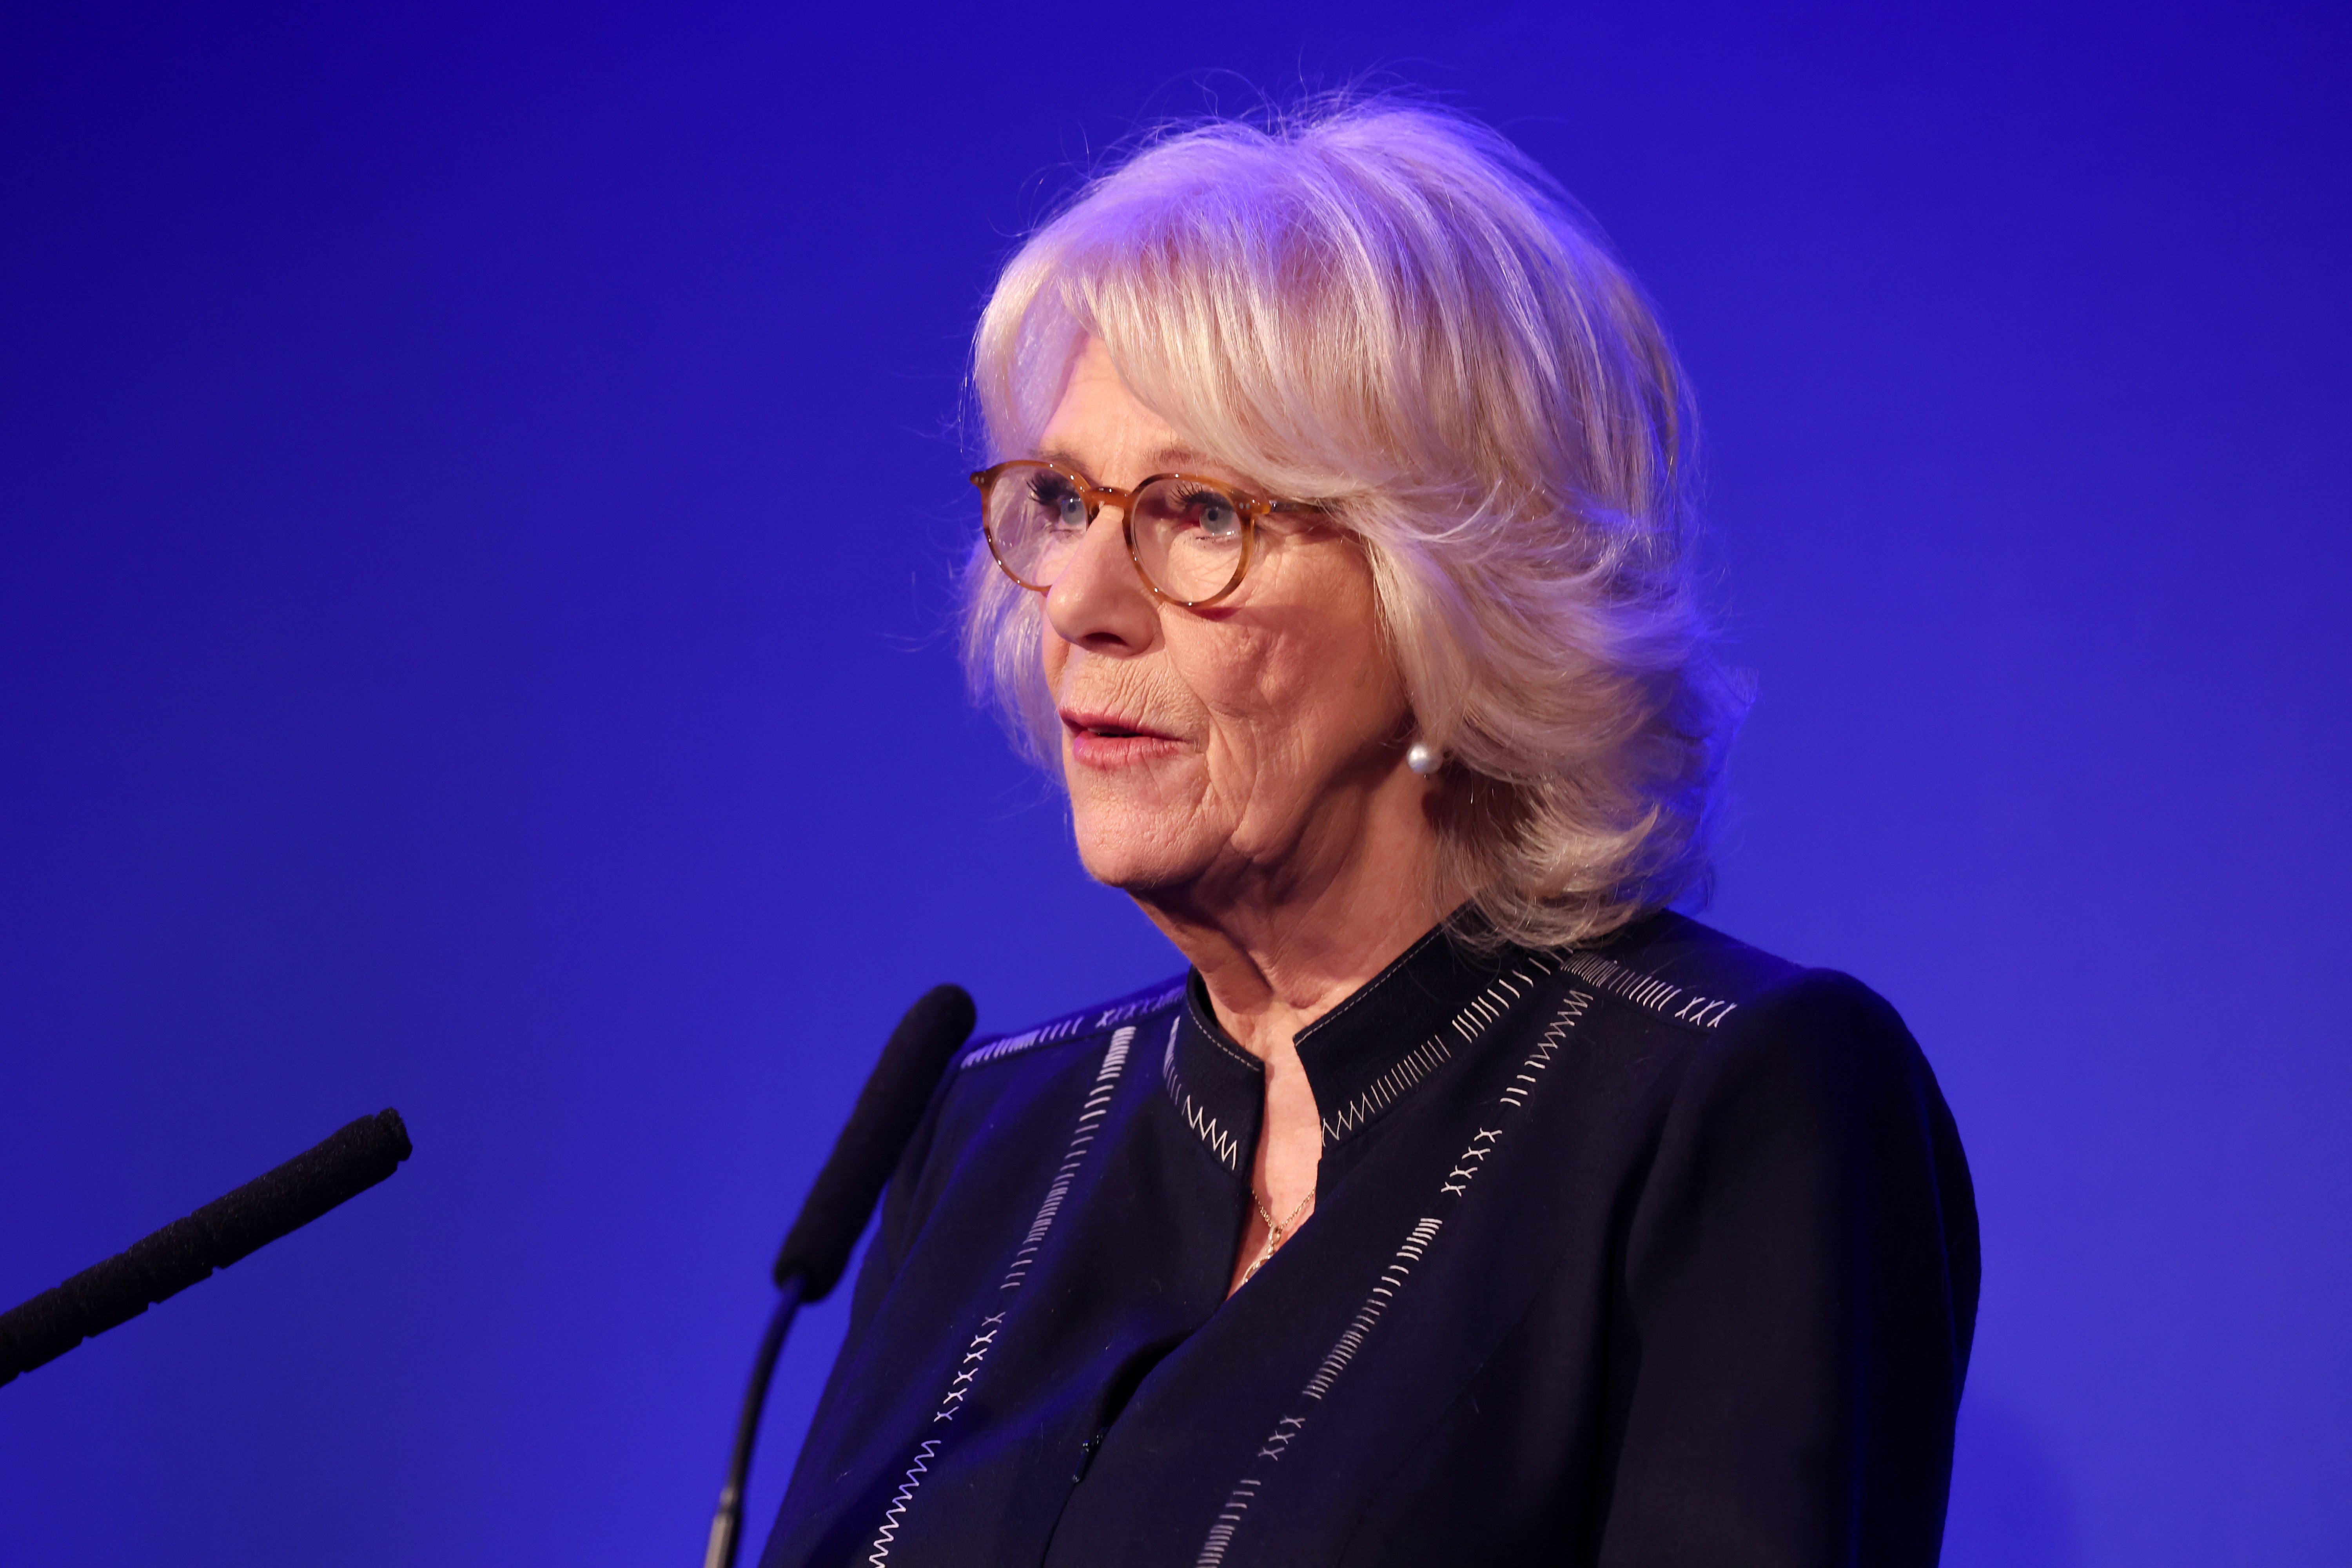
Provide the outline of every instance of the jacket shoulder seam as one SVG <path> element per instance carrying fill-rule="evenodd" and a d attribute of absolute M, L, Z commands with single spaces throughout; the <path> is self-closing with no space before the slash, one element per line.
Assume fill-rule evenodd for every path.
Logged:
<path fill-rule="evenodd" d="M 1588 950 L 1562 953 L 1562 972 L 1585 983 L 1599 992 L 1681 1026 L 1702 1031 L 1715 1030 L 1742 1005 L 1738 1000 L 1705 994 Z"/>
<path fill-rule="evenodd" d="M 989 1040 L 965 1050 L 955 1064 L 960 1070 L 988 1065 L 1045 1047 L 1077 1041 L 1159 1010 L 1183 996 L 1184 983 L 1180 980 L 1137 996 L 1073 1013 L 1023 1032 Z"/>

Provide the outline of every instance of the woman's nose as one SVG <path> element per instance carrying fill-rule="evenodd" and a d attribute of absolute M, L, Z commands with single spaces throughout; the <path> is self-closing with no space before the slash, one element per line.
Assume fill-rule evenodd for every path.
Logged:
<path fill-rule="evenodd" d="M 1076 549 L 1045 595 L 1047 616 L 1055 633 L 1067 642 L 1098 651 L 1140 651 L 1157 636 L 1158 608 L 1134 564 L 1126 544 L 1123 510 L 1106 503 L 1083 533 Z"/>

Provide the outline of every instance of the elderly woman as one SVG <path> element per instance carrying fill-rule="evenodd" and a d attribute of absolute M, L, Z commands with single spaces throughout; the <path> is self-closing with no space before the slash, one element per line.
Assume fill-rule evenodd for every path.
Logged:
<path fill-rule="evenodd" d="M 1560 193 L 1496 136 L 1432 110 L 1373 103 L 1323 111 L 1271 131 L 1219 121 L 1163 137 L 1090 187 L 1011 261 L 981 321 L 974 374 L 995 463 L 976 476 L 985 528 L 970 584 L 968 650 L 975 677 L 1066 785 L 1084 866 L 1132 897 L 1191 964 L 1183 977 L 966 1050 L 898 1170 L 856 1291 L 853 1321 L 763 1562 L 799 1564 L 1930 1564 L 1937 1556 L 1979 1274 L 1974 1212 L 1960 1144 L 1927 1066 L 1894 1011 L 1853 980 L 1772 959 L 1667 909 L 1703 879 L 1708 812 L 1740 694 L 1712 658 L 1696 593 L 1685 390 L 1644 299 Z"/>

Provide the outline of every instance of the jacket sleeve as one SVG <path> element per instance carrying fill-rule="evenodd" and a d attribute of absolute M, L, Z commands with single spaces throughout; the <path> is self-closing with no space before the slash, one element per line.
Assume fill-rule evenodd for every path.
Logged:
<path fill-rule="evenodd" d="M 1669 1110 L 1626 1232 L 1614 1417 L 1621 1429 L 1599 1557 L 1605 1568 L 1933 1565 L 1939 1552 L 1957 1412 L 1972 1331 L 1979 1279 L 1978 1236 L 1970 1182 L 1953 1123 L 1924 1058 L 1891 1007 L 1847 976 L 1811 971 L 1737 1014 L 1690 1067 Z"/>

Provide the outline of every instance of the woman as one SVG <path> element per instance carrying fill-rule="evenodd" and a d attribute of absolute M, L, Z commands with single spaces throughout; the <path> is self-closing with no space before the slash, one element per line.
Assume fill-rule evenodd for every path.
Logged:
<path fill-rule="evenodd" d="M 966 1050 L 898 1171 L 856 1292 L 853 1322 L 764 1559 L 765 1564 L 1931 1563 L 1936 1557 L 1978 1281 L 1974 1213 L 1958 1140 L 1926 1063 L 1892 1010 L 1849 978 L 1791 967 L 1665 909 L 1704 877 L 1707 812 L 1740 695 L 1712 660 L 1695 593 L 1685 391 L 1644 300 L 1556 190 L 1497 137 L 1431 110 L 1373 104 L 1333 109 L 1274 131 L 1215 122 L 1160 140 L 1097 184 L 1029 241 L 1003 275 L 979 330 L 975 376 L 991 442 L 967 645 L 976 677 L 1067 788 L 1083 863 L 1132 897 L 1191 963 L 1183 979 Z"/>

